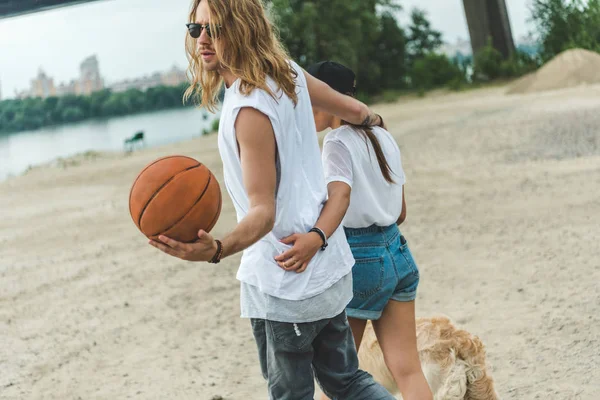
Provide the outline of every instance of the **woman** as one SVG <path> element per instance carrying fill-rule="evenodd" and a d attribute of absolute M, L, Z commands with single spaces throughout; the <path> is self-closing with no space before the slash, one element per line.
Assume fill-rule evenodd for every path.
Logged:
<path fill-rule="evenodd" d="M 367 320 L 372 322 L 386 362 L 405 400 L 428 400 L 434 398 L 421 369 L 416 343 L 415 304 L 416 291 L 419 281 L 419 272 L 405 239 L 397 227 L 406 219 L 406 206 L 404 192 L 405 175 L 402 168 L 400 151 L 393 137 L 382 127 L 367 128 L 351 125 L 330 114 L 313 109 L 317 131 L 333 128 L 324 139 L 322 157 L 329 196 L 316 225 L 321 231 L 291 235 L 282 242 L 295 245 L 276 259 L 282 268 L 295 270 L 300 273 L 306 269 L 311 258 L 318 250 L 326 251 L 326 237 L 342 222 L 356 262 L 353 268 L 353 297 L 346 310 L 357 349 L 360 345 Z M 353 97 L 355 93 L 355 75 L 351 70 L 337 63 L 326 61 L 311 66 L 307 71 L 339 92 Z"/>

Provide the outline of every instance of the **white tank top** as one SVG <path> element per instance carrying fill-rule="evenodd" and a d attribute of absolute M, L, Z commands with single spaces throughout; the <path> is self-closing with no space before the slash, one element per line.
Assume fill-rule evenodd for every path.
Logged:
<path fill-rule="evenodd" d="M 329 246 L 315 255 L 305 272 L 299 274 L 281 269 L 273 258 L 291 247 L 280 242 L 281 239 L 294 233 L 308 232 L 316 223 L 327 196 L 327 192 L 309 94 L 303 72 L 297 64 L 291 62 L 298 75 L 296 80 L 298 99 L 297 106 L 280 90 L 272 79 L 267 79 L 268 86 L 277 94 L 277 101 L 263 90 L 255 89 L 247 97 L 239 92 L 239 78 L 227 89 L 221 110 L 218 143 L 223 164 L 224 182 L 235 207 L 238 221 L 245 217 L 249 208 L 249 200 L 243 184 L 242 173 L 235 132 L 235 121 L 241 108 L 252 107 L 269 117 L 273 127 L 277 144 L 280 171 L 279 184 L 276 197 L 276 216 L 273 230 L 243 252 L 237 278 L 241 281 L 257 287 L 264 293 L 283 299 L 300 300 L 320 294 L 349 272 L 355 263 L 341 225 L 329 239 Z"/>
<path fill-rule="evenodd" d="M 372 130 L 379 142 L 388 164 L 392 172 L 391 176 L 394 183 L 387 182 L 383 176 L 373 147 L 368 139 L 365 142 L 365 136 L 351 127 L 346 125 L 332 131 L 325 136 L 323 147 L 323 163 L 325 172 L 326 182 L 339 181 L 347 183 L 351 188 L 351 195 L 350 204 L 343 221 L 343 226 L 350 228 L 364 228 L 372 225 L 387 226 L 394 224 L 397 220 L 402 210 L 402 203 L 403 185 L 406 181 L 402 165 L 400 150 L 396 142 L 389 132 L 379 127 L 373 127 Z"/>

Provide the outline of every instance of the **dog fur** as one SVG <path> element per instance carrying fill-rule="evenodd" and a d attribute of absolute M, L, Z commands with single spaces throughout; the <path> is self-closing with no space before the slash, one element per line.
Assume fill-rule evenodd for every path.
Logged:
<path fill-rule="evenodd" d="M 434 318 L 420 318 L 416 319 L 417 345 L 422 368 L 434 396 L 434 400 L 498 400 L 499 398 L 486 365 L 484 345 L 479 338 L 464 330 L 457 329 L 448 318 L 442 317 Z M 386 365 L 371 322 L 368 321 L 359 351 L 359 360 L 361 368 L 371 373 L 376 380 L 382 384 L 394 395 L 400 394 L 393 378 Z"/>

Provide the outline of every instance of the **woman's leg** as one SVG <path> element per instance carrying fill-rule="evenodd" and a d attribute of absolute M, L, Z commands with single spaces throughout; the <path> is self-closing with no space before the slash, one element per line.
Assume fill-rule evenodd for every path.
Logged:
<path fill-rule="evenodd" d="M 374 330 L 383 353 L 386 364 L 393 376 L 404 400 L 433 400 L 433 395 L 422 371 L 418 354 L 416 336 L 415 301 L 401 302 L 392 300 L 386 306 L 380 319 L 373 322 Z"/>
<path fill-rule="evenodd" d="M 348 317 L 348 321 L 351 328 L 356 348 L 358 353 L 363 336 L 367 321 L 365 320 Z"/>
<path fill-rule="evenodd" d="M 348 317 L 348 321 L 351 328 L 353 337 L 357 352 L 358 352 L 360 344 L 361 343 L 367 321 L 359 319 Z M 322 393 L 321 400 L 329 400 L 329 397 Z"/>

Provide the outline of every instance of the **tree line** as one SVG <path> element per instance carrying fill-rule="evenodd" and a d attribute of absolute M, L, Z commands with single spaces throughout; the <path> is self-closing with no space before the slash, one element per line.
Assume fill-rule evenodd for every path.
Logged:
<path fill-rule="evenodd" d="M 6 133 L 37 129 L 43 127 L 82 121 L 91 118 L 102 118 L 154 111 L 185 106 L 181 99 L 188 84 L 182 84 L 178 86 L 159 86 L 150 88 L 144 91 L 133 89 L 117 93 L 107 89 L 95 92 L 90 95 L 69 95 L 58 97 L 14 99 L 5 100 L 0 102 L 0 133 Z"/>
<path fill-rule="evenodd" d="M 400 91 L 409 90 L 422 92 L 439 87 L 459 89 L 486 81 L 515 78 L 535 70 L 545 62 L 565 50 L 576 47 L 600 52 L 600 0 L 533 0 L 529 7 L 530 19 L 535 29 L 531 33 L 538 43 L 535 49 L 518 47 L 512 57 L 505 59 L 490 43 L 473 57 L 459 54 L 450 58 L 440 52 L 443 41 L 442 34 L 432 26 L 425 12 L 417 8 L 410 10 L 410 21 L 407 26 L 401 26 L 396 16 L 402 11 L 401 1 L 387 0 L 268 0 L 269 10 L 275 18 L 280 29 L 280 34 L 291 55 L 303 66 L 326 59 L 340 62 L 352 68 L 356 73 L 361 96 L 366 100 L 385 98 L 386 91 Z"/>
<path fill-rule="evenodd" d="M 488 80 L 515 77 L 533 70 L 539 66 L 539 60 L 525 53 L 519 52 L 510 60 L 503 60 L 501 54 L 489 44 L 478 58 L 458 54 L 450 58 L 440 52 L 444 41 L 441 33 L 432 26 L 425 11 L 417 8 L 410 10 L 410 23 L 404 27 L 398 22 L 397 15 L 403 11 L 399 2 L 387 0 L 268 0 L 269 10 L 277 22 L 281 36 L 292 57 L 303 66 L 326 59 L 337 61 L 350 67 L 356 72 L 360 97 L 366 100 L 376 99 L 387 91 L 417 90 L 423 91 L 442 86 L 460 89 L 474 80 Z"/>
<path fill-rule="evenodd" d="M 533 0 L 531 7 L 531 19 L 535 24 L 537 33 L 540 39 L 541 49 L 540 56 L 543 62 L 547 61 L 563 51 L 573 48 L 580 48 L 593 51 L 600 52 L 600 0 Z"/>

